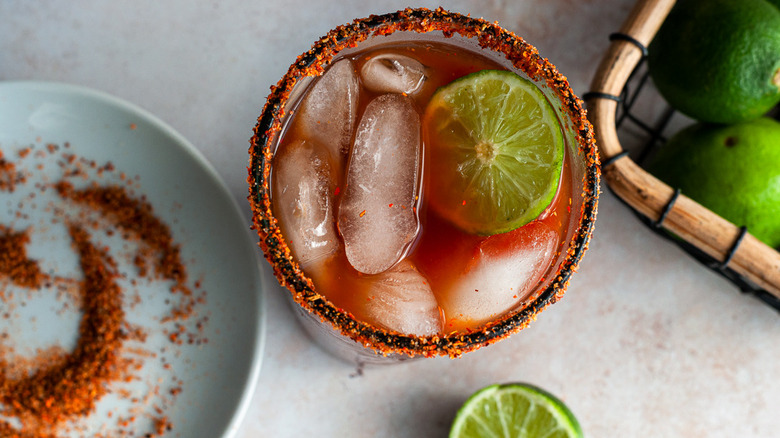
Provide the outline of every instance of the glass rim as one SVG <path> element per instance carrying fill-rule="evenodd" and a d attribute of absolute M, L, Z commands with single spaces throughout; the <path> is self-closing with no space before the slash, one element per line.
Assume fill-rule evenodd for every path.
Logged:
<path fill-rule="evenodd" d="M 561 298 L 587 247 L 593 231 L 599 195 L 600 165 L 592 127 L 580 100 L 573 92 L 567 80 L 547 59 L 540 56 L 537 49 L 513 33 L 485 20 L 447 11 L 443 9 L 408 8 L 392 13 L 369 16 L 335 28 L 314 43 L 310 50 L 301 54 L 271 91 L 254 128 L 249 150 L 250 164 L 248 168 L 249 200 L 252 212 L 253 228 L 260 238 L 259 245 L 273 269 L 276 279 L 292 293 L 294 301 L 344 335 L 382 355 L 398 354 L 423 357 L 444 356 L 456 357 L 502 339 L 525 328 L 538 313 Z M 440 31 L 447 38 L 456 35 L 476 40 L 482 48 L 503 54 L 512 65 L 537 81 L 544 81 L 561 104 L 562 115 L 570 120 L 561 121 L 576 130 L 576 144 L 585 161 L 585 171 L 580 192 L 584 198 L 577 227 L 566 248 L 567 254 L 558 267 L 554 277 L 541 292 L 535 291 L 531 301 L 474 331 L 424 336 L 406 335 L 356 320 L 351 314 L 337 307 L 316 291 L 313 283 L 299 267 L 286 243 L 272 210 L 270 187 L 271 164 L 274 145 L 285 118 L 284 108 L 294 87 L 301 78 L 319 76 L 338 53 L 374 36 L 389 35 L 399 31 L 422 33 Z"/>

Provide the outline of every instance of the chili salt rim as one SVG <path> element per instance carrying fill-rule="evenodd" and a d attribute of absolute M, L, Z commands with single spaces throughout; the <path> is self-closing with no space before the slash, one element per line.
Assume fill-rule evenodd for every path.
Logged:
<path fill-rule="evenodd" d="M 273 87 L 255 127 L 250 142 L 250 165 L 248 169 L 249 199 L 253 217 L 253 226 L 260 238 L 259 244 L 279 281 L 289 289 L 297 303 L 329 323 L 344 335 L 382 355 L 396 353 L 429 357 L 446 355 L 456 357 L 502 339 L 525 328 L 540 311 L 561 298 L 590 240 L 597 211 L 600 175 L 599 160 L 592 127 L 586 116 L 581 100 L 576 97 L 567 81 L 548 60 L 540 56 L 537 49 L 519 37 L 493 23 L 437 8 L 436 10 L 408 8 L 397 12 L 358 19 L 349 24 L 337 27 L 316 42 L 309 51 L 299 56 L 279 82 Z M 285 114 L 283 108 L 298 80 L 305 77 L 321 75 L 326 65 L 342 50 L 350 48 L 372 36 L 392 34 L 397 31 L 410 31 L 418 33 L 441 31 L 448 39 L 456 34 L 471 39 L 475 37 L 481 47 L 503 54 L 514 66 L 536 80 L 544 80 L 560 102 L 568 120 L 562 121 L 576 128 L 577 144 L 585 156 L 586 166 L 582 184 L 583 201 L 579 223 L 553 281 L 523 308 L 487 325 L 478 331 L 421 337 L 401 334 L 376 327 L 357 320 L 349 313 L 335 306 L 316 291 L 312 282 L 302 271 L 292 256 L 272 211 L 270 196 L 270 177 L 273 142 L 280 131 Z"/>

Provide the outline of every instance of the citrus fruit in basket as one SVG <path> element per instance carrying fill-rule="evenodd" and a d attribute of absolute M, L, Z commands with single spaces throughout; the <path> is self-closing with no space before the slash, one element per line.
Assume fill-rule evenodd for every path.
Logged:
<path fill-rule="evenodd" d="M 780 101 L 780 10 L 764 0 L 679 0 L 671 11 L 648 48 L 649 52 L 648 60 L 650 74 L 659 91 L 671 106 L 697 120 L 718 123 L 734 123 L 760 117 Z"/>
<path fill-rule="evenodd" d="M 579 438 L 583 436 L 580 426 L 571 411 L 556 397 L 541 389 L 527 384 L 491 385 L 478 391 L 469 398 L 459 410 L 451 428 L 449 438 L 514 437 L 539 438 Z"/>
<path fill-rule="evenodd" d="M 491 235 L 511 231 L 535 219 L 549 206 L 557 190 L 562 170 L 564 146 L 560 125 L 552 107 L 535 84 L 509 71 L 484 70 L 458 79 L 437 90 L 426 108 L 423 125 L 433 170 L 431 203 L 437 212 L 465 231 L 481 235 Z"/>
<path fill-rule="evenodd" d="M 776 248 L 780 247 L 780 123 L 773 119 L 763 117 L 751 121 L 730 125 L 694 124 L 675 134 L 660 150 L 649 167 L 650 171 L 671 186 L 681 189 L 681 193 L 691 198 L 738 226 L 746 226 L 751 234 L 768 245 Z"/>
<path fill-rule="evenodd" d="M 769 3 L 778 8 L 780 8 L 780 0 L 765 0 Z"/>

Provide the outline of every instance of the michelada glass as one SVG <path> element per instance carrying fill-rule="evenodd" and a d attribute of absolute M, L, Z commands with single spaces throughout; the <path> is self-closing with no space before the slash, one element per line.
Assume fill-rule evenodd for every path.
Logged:
<path fill-rule="evenodd" d="M 597 212 L 599 164 L 592 128 L 578 99 L 564 76 L 530 44 L 494 23 L 438 9 L 407 9 L 393 13 L 371 16 L 333 29 L 292 64 L 268 97 L 250 143 L 249 198 L 260 245 L 279 282 L 288 288 L 294 309 L 309 334 L 330 353 L 355 363 L 388 363 L 415 357 L 458 356 L 502 339 L 526 327 L 539 311 L 561 298 L 589 242 Z M 564 150 L 557 192 L 542 213 L 534 220 L 514 230 L 472 234 L 453 224 L 443 198 L 461 199 L 436 179 L 447 162 L 432 152 L 434 140 L 423 128 L 427 105 L 437 90 L 457 79 L 482 70 L 511 71 L 537 85 L 560 126 Z"/>

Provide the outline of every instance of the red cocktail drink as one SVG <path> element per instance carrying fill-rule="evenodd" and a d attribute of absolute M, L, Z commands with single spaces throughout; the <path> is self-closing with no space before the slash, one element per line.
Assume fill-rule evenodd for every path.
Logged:
<path fill-rule="evenodd" d="M 588 243 L 595 215 L 598 190 L 598 163 L 590 125 L 565 79 L 526 42 L 493 24 L 440 10 L 419 9 L 372 17 L 335 29 L 298 60 L 275 87 L 258 122 L 252 142 L 249 180 L 254 220 L 265 253 L 281 283 L 287 286 L 308 329 L 323 343 L 347 359 L 368 362 L 416 356 L 458 355 L 495 341 L 523 328 L 536 313 L 559 298 Z M 539 214 L 517 226 L 500 218 L 479 219 L 486 208 L 470 195 L 471 185 L 451 184 L 454 166 L 467 175 L 469 163 L 454 163 L 447 153 L 452 136 L 440 134 L 440 116 L 431 102 L 440 90 L 459 79 L 488 71 L 510 71 L 536 84 L 555 121 L 549 149 L 560 143 L 563 153 L 550 155 L 556 167 L 554 190 L 542 200 Z M 497 152 L 481 144 L 475 144 L 474 163 L 493 161 Z"/>

